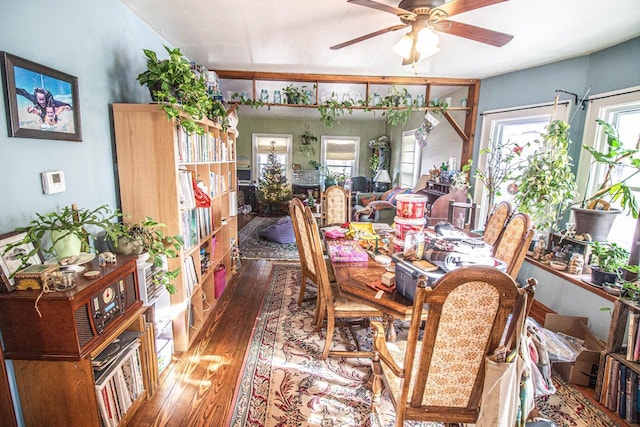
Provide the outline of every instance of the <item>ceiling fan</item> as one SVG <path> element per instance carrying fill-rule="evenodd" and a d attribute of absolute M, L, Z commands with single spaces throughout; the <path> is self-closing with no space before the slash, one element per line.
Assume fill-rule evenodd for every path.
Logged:
<path fill-rule="evenodd" d="M 379 30 L 336 45 L 331 47 L 332 50 L 337 50 L 380 35 L 410 27 L 410 31 L 392 48 L 403 57 L 403 65 L 414 64 L 419 61 L 438 52 L 438 37 L 434 31 L 446 33 L 498 47 L 505 45 L 514 37 L 511 35 L 483 28 L 446 19 L 446 18 L 472 10 L 503 2 L 509 0 L 401 0 L 397 7 L 391 6 L 371 0 L 347 0 L 348 2 L 390 13 L 397 15 L 402 23 Z"/>

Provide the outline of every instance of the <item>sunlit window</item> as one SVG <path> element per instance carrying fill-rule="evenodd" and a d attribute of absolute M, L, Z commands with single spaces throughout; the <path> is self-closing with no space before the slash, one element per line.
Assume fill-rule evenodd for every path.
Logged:
<path fill-rule="evenodd" d="M 321 136 L 321 153 L 322 163 L 330 172 L 343 175 L 346 177 L 358 176 L 358 167 L 359 149 L 360 137 L 334 136 Z"/>

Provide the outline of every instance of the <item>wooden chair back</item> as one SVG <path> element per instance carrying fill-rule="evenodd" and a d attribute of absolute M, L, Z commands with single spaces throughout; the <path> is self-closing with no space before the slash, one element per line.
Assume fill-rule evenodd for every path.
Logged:
<path fill-rule="evenodd" d="M 508 202 L 504 201 L 495 205 L 493 210 L 487 220 L 484 230 L 483 237 L 483 241 L 489 245 L 494 246 L 502 234 L 508 221 L 512 214 L 512 205 Z"/>
<path fill-rule="evenodd" d="M 349 221 L 351 206 L 351 195 L 349 190 L 347 190 L 340 186 L 335 185 L 327 188 L 321 195 L 322 217 L 322 221 L 323 225 L 330 225 L 343 224 Z"/>
<path fill-rule="evenodd" d="M 457 202 L 453 200 L 449 200 L 448 222 L 456 226 L 461 227 L 457 222 L 460 214 L 462 214 L 464 219 L 462 224 L 462 228 L 469 230 L 475 229 L 476 216 L 477 206 L 477 202 Z"/>
<path fill-rule="evenodd" d="M 439 222 L 447 221 L 449 209 L 449 201 L 452 200 L 455 202 L 465 202 L 468 194 L 468 189 L 466 188 L 455 189 L 450 192 L 439 197 L 435 200 L 426 216 L 427 221 L 427 225 L 431 226 L 435 225 Z"/>
<path fill-rule="evenodd" d="M 300 292 L 298 302 L 299 307 L 303 302 L 307 278 L 317 285 L 317 280 L 316 269 L 313 258 L 312 249 L 312 243 L 307 230 L 305 206 L 301 200 L 297 198 L 293 198 L 289 204 L 289 212 L 292 222 L 298 250 L 300 259 L 301 271 L 301 277 Z"/>
<path fill-rule="evenodd" d="M 449 423 L 476 423 L 484 382 L 484 369 L 485 357 L 498 347 L 505 330 L 509 315 L 513 312 L 517 302 L 526 298 L 525 291 L 520 289 L 510 276 L 494 268 L 483 266 L 475 266 L 455 270 L 443 276 L 432 288 L 428 288 L 425 279 L 421 278 L 415 295 L 411 322 L 404 352 L 398 352 L 394 358 L 378 324 L 374 324 L 373 386 L 375 403 L 381 393 L 381 379 L 389 389 L 396 411 L 396 426 L 402 426 L 405 420 L 420 420 Z M 429 308 L 425 326 L 421 328 L 423 308 L 427 304 Z M 419 336 L 422 328 L 424 335 L 420 342 Z M 401 366 L 393 360 L 403 361 Z"/>
<path fill-rule="evenodd" d="M 534 233 L 529 216 L 525 213 L 515 213 L 509 220 L 504 230 L 497 243 L 493 248 L 492 256 L 506 263 L 507 267 L 506 272 L 513 277 L 516 277 L 522 265 L 525 256 L 533 237 Z"/>

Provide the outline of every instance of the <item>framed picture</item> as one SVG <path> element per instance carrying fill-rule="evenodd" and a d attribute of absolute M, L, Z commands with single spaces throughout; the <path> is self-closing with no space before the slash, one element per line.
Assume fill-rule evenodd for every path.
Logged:
<path fill-rule="evenodd" d="M 0 52 L 8 125 L 9 136 L 14 137 L 82 141 L 81 132 L 78 88 L 77 78 L 5 52 Z"/>
<path fill-rule="evenodd" d="M 16 272 L 21 265 L 20 255 L 28 253 L 34 249 L 32 243 L 27 243 L 14 247 L 8 251 L 6 247 L 13 243 L 18 242 L 24 239 L 26 233 L 11 232 L 6 234 L 0 235 L 0 293 L 6 293 L 11 292 L 14 288 L 14 279 L 9 277 Z M 29 258 L 28 265 L 37 265 L 43 263 L 43 259 L 39 253 L 38 255 Z"/>

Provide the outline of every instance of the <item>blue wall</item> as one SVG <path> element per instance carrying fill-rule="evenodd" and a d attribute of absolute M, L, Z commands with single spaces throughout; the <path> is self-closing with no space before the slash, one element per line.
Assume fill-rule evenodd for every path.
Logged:
<path fill-rule="evenodd" d="M 135 77 L 146 68 L 142 47 L 160 52 L 165 41 L 145 24 L 118 0 L 95 2 L 72 0 L 54 4 L 41 0 L 28 0 L 4 5 L 0 18 L 0 50 L 2 50 L 74 76 L 78 78 L 83 142 L 76 142 L 8 137 L 5 107 L 4 102 L 0 103 L 0 234 L 12 231 L 15 227 L 25 225 L 34 218 L 34 212 L 46 213 L 74 203 L 83 208 L 94 208 L 105 203 L 116 208 L 116 193 L 110 104 L 114 102 L 149 102 L 150 98 L 147 90 L 138 84 Z M 66 192 L 52 195 L 43 195 L 40 180 L 40 171 L 64 170 L 67 186 Z"/>
<path fill-rule="evenodd" d="M 502 75 L 482 80 L 478 108 L 480 114 L 485 111 L 536 104 L 553 102 L 556 90 L 563 90 L 577 94 L 579 98 L 583 97 L 591 86 L 590 95 L 597 94 L 640 85 L 640 38 L 636 38 L 593 54 Z M 577 162 L 581 145 L 586 110 L 576 109 L 574 104 L 570 114 L 574 117 L 570 120 L 572 145 L 570 154 Z M 474 146 L 474 159 L 477 158 L 480 142 L 482 119 L 478 117 Z M 560 93 L 560 100 L 573 99 L 570 95 Z"/>
<path fill-rule="evenodd" d="M 110 104 L 116 102 L 149 102 L 150 98 L 147 90 L 138 84 L 134 78 L 146 68 L 142 48 L 148 48 L 160 52 L 165 41 L 138 18 L 118 0 L 91 1 L 71 0 L 53 3 L 41 0 L 29 0 L 4 2 L 0 16 L 0 50 L 78 77 L 83 142 L 76 142 L 8 137 L 4 98 L 0 105 L 0 234 L 12 231 L 15 227 L 25 225 L 34 218 L 34 212 L 46 213 L 74 203 L 83 208 L 93 208 L 106 203 L 115 209 L 117 197 Z M 52 195 L 43 195 L 40 180 L 40 171 L 64 170 L 68 191 Z M 9 361 L 8 368 L 12 380 L 12 368 Z M 14 395 L 14 405 L 18 403 Z"/>

